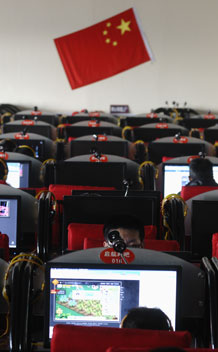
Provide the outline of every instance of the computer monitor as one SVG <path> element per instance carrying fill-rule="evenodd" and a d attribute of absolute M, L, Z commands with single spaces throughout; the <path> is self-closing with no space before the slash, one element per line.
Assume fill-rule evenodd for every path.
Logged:
<path fill-rule="evenodd" d="M 168 137 L 170 136 L 174 136 L 179 133 L 180 133 L 184 136 L 188 135 L 188 130 L 178 125 L 171 124 L 165 123 L 159 123 L 155 124 L 151 123 L 151 124 L 139 126 L 141 127 L 137 128 L 136 128 L 132 131 L 134 131 L 134 140 L 142 140 L 146 142 L 149 142 L 154 140 L 158 138 Z"/>
<path fill-rule="evenodd" d="M 75 138 L 87 135 L 91 135 L 96 134 L 96 135 L 100 134 L 113 135 L 120 137 L 121 137 L 121 135 L 122 129 L 117 126 L 101 126 L 97 127 L 79 126 L 75 126 L 73 123 L 72 126 L 66 126 L 65 129 L 65 136 L 66 138 L 73 137 Z"/>
<path fill-rule="evenodd" d="M 68 246 L 68 235 L 67 228 L 70 223 L 103 224 L 107 223 L 112 216 L 117 215 L 132 215 L 139 219 L 143 225 L 152 225 L 157 226 L 157 232 L 160 227 L 160 205 L 157 201 L 160 197 L 158 193 L 154 192 L 154 196 L 150 191 L 148 195 L 140 196 L 135 195 L 127 197 L 119 196 L 94 196 L 89 197 L 75 196 L 64 196 L 63 205 L 63 221 L 62 244 L 62 250 L 64 251 Z"/>
<path fill-rule="evenodd" d="M 158 139 L 148 144 L 148 155 L 150 160 L 157 164 L 161 163 L 163 156 L 174 158 L 182 156 L 197 155 L 201 152 L 207 155 L 213 155 L 213 146 L 209 143 L 200 139 L 192 137 L 187 137 L 183 135 L 182 137 L 184 142 L 180 143 L 174 143 L 175 139 L 172 137 L 166 137 Z"/>
<path fill-rule="evenodd" d="M 17 188 L 27 188 L 29 187 L 30 167 L 30 161 L 14 161 L 8 160 L 7 163 L 8 168 L 7 183 L 10 184 L 12 187 Z"/>
<path fill-rule="evenodd" d="M 20 224 L 20 200 L 21 202 L 20 196 L 10 196 L 0 195 L 0 229 L 1 233 L 4 233 L 8 235 L 9 239 L 9 248 L 15 249 L 19 247 Z"/>
<path fill-rule="evenodd" d="M 127 167 L 125 162 L 87 162 L 79 161 L 75 162 L 71 161 L 61 161 L 55 165 L 54 178 L 54 183 L 56 184 L 83 185 L 103 187 L 114 187 L 117 189 L 123 189 L 123 180 L 127 179 Z M 47 166 L 48 173 L 53 167 Z"/>
<path fill-rule="evenodd" d="M 153 116 L 152 117 L 152 113 L 147 115 L 149 115 L 150 116 L 145 116 L 148 114 L 144 114 L 144 116 L 129 116 L 120 119 L 120 123 L 121 127 L 130 126 L 140 126 L 152 123 L 164 122 L 167 123 L 173 123 L 173 119 L 171 117 L 164 115 L 153 114 Z"/>
<path fill-rule="evenodd" d="M 97 141 L 85 140 L 81 140 L 73 139 L 70 144 L 71 152 L 71 156 L 73 156 L 85 154 L 89 154 L 93 153 L 94 150 L 104 154 L 109 154 L 121 156 L 126 157 L 128 157 L 128 142 L 124 140 L 118 141 Z"/>
<path fill-rule="evenodd" d="M 212 253 L 212 235 L 218 231 L 217 222 L 218 206 L 218 202 L 215 200 L 192 200 L 192 223 L 191 250 L 194 255 L 202 257 L 205 256 L 211 259 Z"/>
<path fill-rule="evenodd" d="M 23 145 L 25 144 L 31 147 L 35 152 L 35 157 L 38 159 L 44 159 L 45 155 L 45 142 L 44 140 L 36 139 L 30 139 L 28 140 L 16 140 L 16 144 L 19 145 Z"/>
<path fill-rule="evenodd" d="M 165 197 L 170 194 L 176 194 L 180 192 L 183 186 L 185 186 L 189 181 L 189 164 L 174 164 L 166 163 L 164 164 L 163 165 L 163 193 L 164 197 Z M 213 165 L 213 175 L 216 182 L 218 183 L 218 165 Z"/>
<path fill-rule="evenodd" d="M 52 136 L 54 128 L 53 126 L 47 123 L 43 122 L 36 122 L 32 120 L 21 120 L 23 121 L 18 122 L 20 121 L 11 122 L 3 125 L 3 133 L 18 132 L 22 132 L 25 127 L 28 127 L 28 132 L 38 134 L 44 136 L 48 138 L 52 138 Z"/>
<path fill-rule="evenodd" d="M 131 265 L 85 264 L 55 263 L 49 262 L 46 267 L 46 299 L 45 304 L 46 310 L 45 315 L 46 319 L 45 326 L 45 339 L 47 342 L 52 338 L 53 329 L 56 324 L 66 324 L 90 326 L 119 327 L 123 318 L 131 308 L 140 306 L 153 307 L 159 308 L 167 314 L 171 321 L 174 329 L 179 329 L 179 318 L 181 271 L 181 266 L 161 265 Z"/>

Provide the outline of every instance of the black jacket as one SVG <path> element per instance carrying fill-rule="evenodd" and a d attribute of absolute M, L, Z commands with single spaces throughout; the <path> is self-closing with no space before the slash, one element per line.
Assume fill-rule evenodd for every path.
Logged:
<path fill-rule="evenodd" d="M 185 187 L 188 186 L 211 186 L 215 187 L 217 186 L 218 188 L 218 185 L 214 179 L 212 178 L 210 179 L 194 179 L 190 181 L 190 182 L 185 185 Z"/>

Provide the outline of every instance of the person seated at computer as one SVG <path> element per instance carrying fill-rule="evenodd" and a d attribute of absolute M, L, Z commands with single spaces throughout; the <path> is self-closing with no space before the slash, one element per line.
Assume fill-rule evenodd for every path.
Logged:
<path fill-rule="evenodd" d="M 189 178 L 190 182 L 184 186 L 217 186 L 218 188 L 218 185 L 214 179 L 213 176 L 213 165 L 209 159 L 203 158 L 196 158 L 191 161 L 189 166 L 190 170 L 189 171 Z"/>
<path fill-rule="evenodd" d="M 167 315 L 166 315 L 161 309 L 157 308 L 137 307 L 129 310 L 130 311 L 126 314 L 122 320 L 120 327 L 123 328 L 144 329 L 149 330 L 166 330 L 171 331 L 173 330 L 171 322 Z"/>
<path fill-rule="evenodd" d="M 129 215 L 117 215 L 110 218 L 107 223 L 106 222 L 103 229 L 104 239 L 105 239 L 104 243 L 104 247 L 108 247 L 112 246 L 108 236 L 111 232 L 115 230 L 119 232 L 119 235 L 121 238 L 125 243 L 127 247 L 142 248 L 144 247 L 144 240 L 145 234 L 143 225 L 139 219 Z"/>

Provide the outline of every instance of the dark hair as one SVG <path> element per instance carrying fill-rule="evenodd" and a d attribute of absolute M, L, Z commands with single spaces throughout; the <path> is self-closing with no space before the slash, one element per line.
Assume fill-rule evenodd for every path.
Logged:
<path fill-rule="evenodd" d="M 120 215 L 116 215 L 108 219 L 107 223 L 105 223 L 103 230 L 105 241 L 108 241 L 108 236 L 109 232 L 113 229 L 123 228 L 124 229 L 129 229 L 138 230 L 141 242 L 143 242 L 145 237 L 144 226 L 142 222 L 139 219 L 128 214 L 124 214 Z"/>
<path fill-rule="evenodd" d="M 121 326 L 123 328 L 143 329 L 154 330 L 172 330 L 172 326 L 169 318 L 168 317 L 161 309 L 157 308 L 138 307 L 136 308 L 132 308 L 128 313 L 123 319 Z"/>
<path fill-rule="evenodd" d="M 203 158 L 194 158 L 190 163 L 190 169 L 189 174 L 190 172 L 190 176 L 193 180 L 196 179 L 202 180 L 209 179 L 213 179 L 213 165 L 209 159 Z"/>

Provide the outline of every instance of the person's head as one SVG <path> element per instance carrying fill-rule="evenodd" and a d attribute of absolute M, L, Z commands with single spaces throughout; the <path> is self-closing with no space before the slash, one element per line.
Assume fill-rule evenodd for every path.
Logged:
<path fill-rule="evenodd" d="M 189 168 L 190 166 L 189 177 L 190 181 L 197 179 L 202 180 L 214 179 L 213 178 L 213 165 L 210 161 L 209 159 L 203 158 L 194 158 L 190 163 Z"/>
<path fill-rule="evenodd" d="M 168 317 L 161 309 L 157 308 L 138 307 L 136 308 L 132 308 L 128 313 L 123 319 L 121 323 L 121 328 L 145 329 L 148 330 L 169 330 L 167 331 L 173 330 L 172 327 L 170 319 Z"/>
<path fill-rule="evenodd" d="M 117 230 L 118 231 L 121 238 L 122 238 L 126 245 L 128 247 L 143 248 L 144 244 L 144 239 L 145 235 L 144 231 L 144 227 L 142 223 L 139 219 L 129 215 L 118 215 L 111 217 L 105 225 L 103 230 L 105 242 L 104 240 L 104 245 L 106 248 L 109 244 L 108 237 L 111 231 Z"/>
<path fill-rule="evenodd" d="M 8 172 L 8 168 L 6 162 L 2 159 L 0 159 L 0 180 L 6 181 Z"/>

